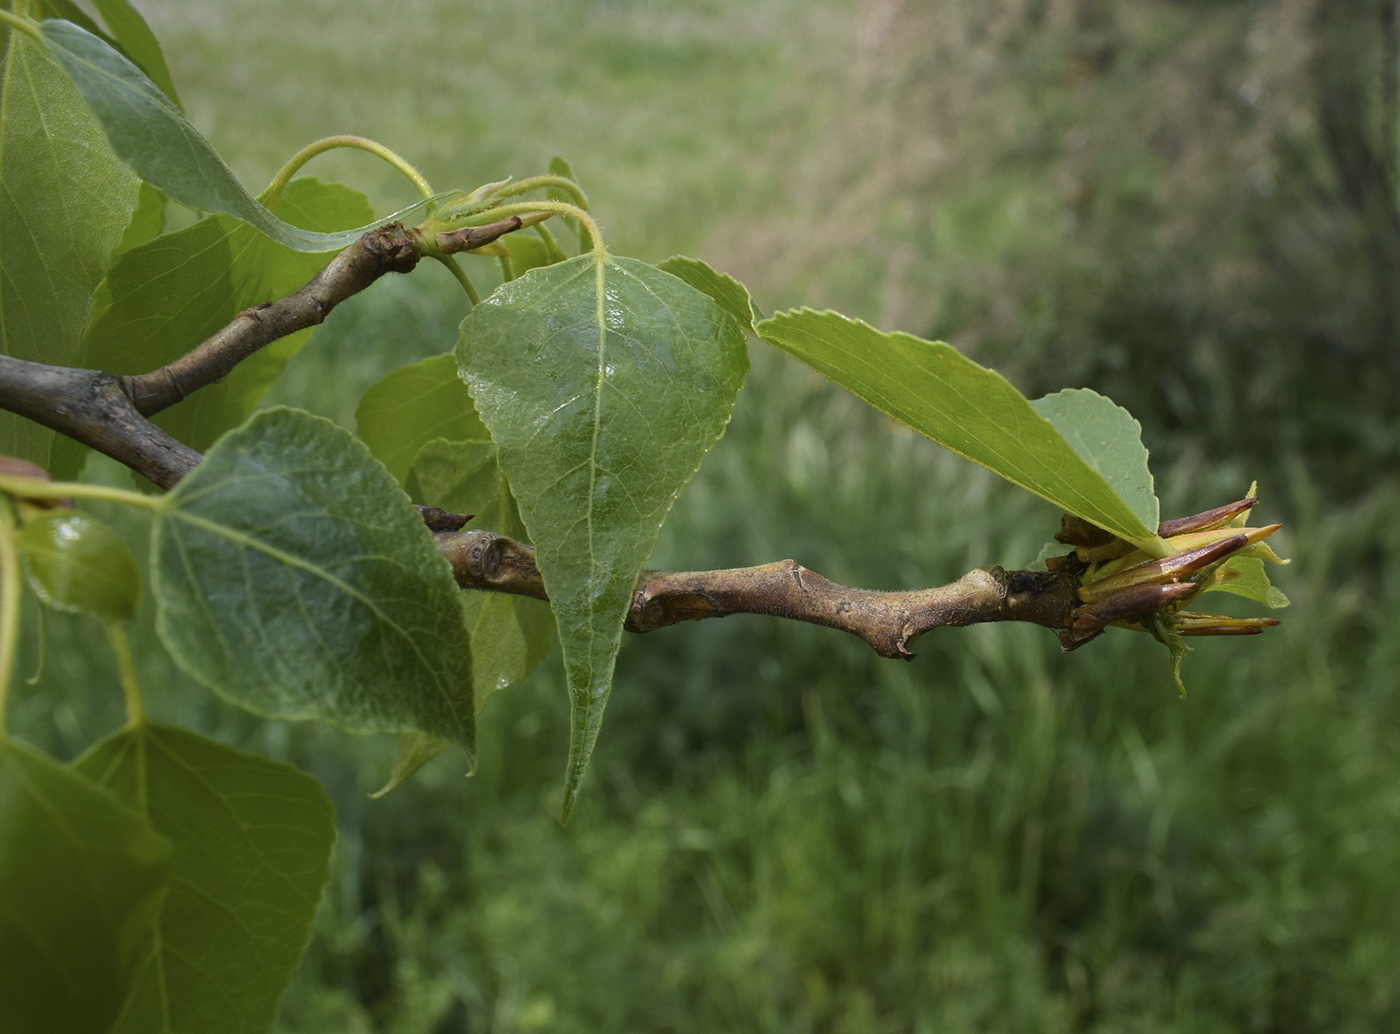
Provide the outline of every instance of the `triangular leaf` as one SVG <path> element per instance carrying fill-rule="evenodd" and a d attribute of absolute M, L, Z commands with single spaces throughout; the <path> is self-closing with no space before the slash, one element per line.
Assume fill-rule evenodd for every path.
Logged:
<path fill-rule="evenodd" d="M 102 124 L 112 149 L 132 170 L 171 199 L 195 210 L 228 214 L 247 223 L 289 249 L 306 252 L 322 252 L 343 249 L 372 228 L 402 219 L 430 203 L 424 200 L 375 222 L 334 233 L 312 232 L 279 219 L 249 194 L 209 143 L 194 128 L 175 105 L 141 70 L 96 36 L 65 20 L 47 19 L 36 25 L 43 39 Z"/>
<path fill-rule="evenodd" d="M 321 891 L 329 875 L 329 854 L 335 836 L 333 811 L 318 782 L 286 764 L 247 754 L 184 730 L 145 723 L 122 730 L 96 746 L 75 763 L 74 768 L 144 814 L 171 846 L 171 884 L 160 920 L 149 936 L 149 961 L 140 974 L 112 1034 L 140 1034 L 151 1031 L 198 1031 L 202 1034 L 261 1034 L 272 1024 L 280 996 L 301 957 Z"/>
<path fill-rule="evenodd" d="M 828 376 L 879 409 L 962 456 L 988 468 L 1017 485 L 1155 555 L 1166 556 L 1171 550 L 1139 514 L 1004 377 L 967 359 L 949 345 L 929 342 L 903 333 L 885 333 L 834 312 L 820 313 L 805 309 L 776 315 L 756 325 L 758 336 Z"/>
<path fill-rule="evenodd" d="M 572 809 L 600 727 L 625 619 L 638 574 L 652 551 L 665 514 L 725 427 L 748 364 L 746 344 L 732 317 L 707 297 L 676 278 L 637 260 L 586 254 L 503 285 L 464 320 L 457 355 L 481 417 L 501 449 L 500 460 L 528 529 L 557 621 L 572 705 L 572 732 L 563 817 Z"/>
<path fill-rule="evenodd" d="M 45 49 L 23 32 L 10 31 L 0 93 L 0 315 L 0 345 L 8 356 L 56 365 L 71 365 L 87 321 L 92 291 L 106 273 L 136 205 L 138 181 L 107 147 L 102 130 L 69 80 Z M 53 431 L 10 413 L 0 411 L 0 450 L 47 466 Z"/>
<path fill-rule="evenodd" d="M 153 830 L 147 820 L 104 789 L 27 746 L 0 735 L 0 1006 L 5 1034 L 52 1034 L 56 1032 L 107 1031 L 119 1012 L 136 975 L 149 960 L 148 932 L 156 923 L 170 870 L 170 844 Z"/>
<path fill-rule="evenodd" d="M 264 410 L 218 442 L 200 465 L 163 499 L 153 530 L 153 591 L 158 603 L 158 631 L 178 663 L 201 683 L 248 710 L 278 718 L 322 717 L 349 731 L 424 731 L 474 749 L 475 715 L 471 687 L 471 655 L 455 582 L 422 521 L 390 474 L 347 431 L 296 409 Z"/>

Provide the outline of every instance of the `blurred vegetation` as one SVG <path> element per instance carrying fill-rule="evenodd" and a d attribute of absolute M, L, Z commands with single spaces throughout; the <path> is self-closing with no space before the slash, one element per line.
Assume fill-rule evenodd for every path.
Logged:
<path fill-rule="evenodd" d="M 1155 642 L 1118 632 L 1066 657 L 1043 629 L 987 626 L 928 635 L 905 666 L 823 629 L 745 617 L 672 629 L 627 641 L 593 775 L 569 828 L 554 821 L 569 728 L 557 658 L 483 715 L 480 772 L 466 781 L 449 755 L 381 803 L 364 798 L 386 772 L 394 745 L 309 726 L 269 725 L 223 706 L 177 673 L 144 627 L 143 676 L 156 714 L 295 761 L 325 781 L 337 804 L 342 840 L 313 941 L 284 1004 L 280 1031 L 994 1031 L 1357 1032 L 1400 1028 L 1400 520 L 1398 412 L 1397 21 L 1394 0 L 1038 0 L 493 3 L 427 0 L 354 12 L 327 0 L 145 3 L 191 114 L 254 185 L 307 139 L 347 130 L 383 139 L 447 187 L 536 172 L 558 150 L 580 171 L 615 250 L 653 260 L 687 250 L 744 279 L 763 306 L 830 305 L 889 328 L 942 337 L 1008 373 L 1027 393 L 1085 384 L 1110 394 L 1142 420 L 1167 515 L 1231 500 L 1258 477 L 1267 519 L 1285 519 L 1284 627 L 1254 640 L 1201 641 L 1187 662 L 1188 700 L 1176 699 Z M 781 357 L 760 349 L 733 423 L 663 530 L 657 567 L 718 568 L 793 556 L 837 581 L 891 588 L 938 584 L 981 564 L 1028 565 L 1058 524 L 1048 507 L 913 436 Z M 360 392 L 395 365 L 450 348 L 465 302 L 439 270 L 385 283 L 337 311 L 292 364 L 274 396 L 351 423 Z M 79 620 L 51 617 L 40 681 L 16 702 L 16 723 L 70 756 L 120 720 L 120 694 L 100 642 Z M 362 156 L 334 157 L 311 171 L 360 186 L 385 210 L 407 193 Z"/>

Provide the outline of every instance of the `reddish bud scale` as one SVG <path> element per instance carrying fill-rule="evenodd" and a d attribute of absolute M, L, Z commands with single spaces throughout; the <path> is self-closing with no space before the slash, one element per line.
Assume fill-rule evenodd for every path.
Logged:
<path fill-rule="evenodd" d="M 1079 596 L 1087 603 L 1094 603 L 1112 594 L 1137 585 L 1176 582 L 1214 564 L 1249 544 L 1248 535 L 1240 534 L 1210 544 L 1186 551 L 1164 559 L 1139 564 L 1098 581 L 1080 587 Z"/>
<path fill-rule="evenodd" d="M 1234 517 L 1252 508 L 1258 502 L 1257 497 L 1250 497 L 1190 516 L 1162 521 L 1159 525 L 1158 532 L 1159 537 L 1166 538 L 1185 533 L 1205 531 L 1225 526 Z"/>

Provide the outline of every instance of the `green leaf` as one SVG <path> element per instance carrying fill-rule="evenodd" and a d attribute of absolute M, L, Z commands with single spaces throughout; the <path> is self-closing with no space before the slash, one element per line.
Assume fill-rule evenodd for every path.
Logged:
<path fill-rule="evenodd" d="M 464 612 L 471 637 L 473 657 L 473 683 L 478 714 L 494 692 L 524 680 L 551 652 L 554 639 L 554 619 L 546 602 L 502 593 L 465 591 L 463 595 Z M 527 533 L 498 462 L 498 448 L 491 440 L 452 442 L 440 440 L 427 444 L 417 455 L 409 481 L 410 495 L 456 512 L 475 514 L 471 527 L 494 531 L 518 540 L 527 540 Z"/>
<path fill-rule="evenodd" d="M 422 767 L 445 751 L 450 745 L 447 741 L 419 732 L 407 732 L 400 737 L 399 752 L 387 781 L 380 789 L 369 795 L 372 799 L 380 799 L 412 778 Z"/>
<path fill-rule="evenodd" d="M 135 618 L 140 596 L 140 571 L 124 542 L 107 527 L 87 514 L 64 510 L 51 512 L 27 522 L 17 537 L 31 586 L 43 602 L 61 611 L 91 613 L 107 620 L 123 621 Z"/>
<path fill-rule="evenodd" d="M 458 372 L 455 357 L 447 353 L 396 369 L 367 390 L 356 409 L 357 435 L 400 482 L 406 485 L 413 460 L 424 445 L 439 438 L 455 441 L 488 438 L 488 433 L 476 413 L 469 394 Z M 434 498 L 414 496 L 416 501 L 444 506 Z"/>
<path fill-rule="evenodd" d="M 725 427 L 748 365 L 746 344 L 733 319 L 712 300 L 676 278 L 637 260 L 586 254 L 503 285 L 464 320 L 457 355 L 481 417 L 500 447 L 500 460 L 532 540 L 557 622 L 572 705 L 572 731 L 563 817 L 572 809 L 601 725 L 625 617 L 637 579 L 671 505 Z"/>
<path fill-rule="evenodd" d="M 424 524 L 390 474 L 346 430 L 300 411 L 278 408 L 261 412 L 219 441 L 200 465 L 163 499 L 153 527 L 153 592 L 158 604 L 158 631 L 176 661 L 200 683 L 250 711 L 284 719 L 320 717 L 350 731 L 424 731 L 474 749 L 475 714 L 471 686 L 471 655 L 455 582 Z"/>
<path fill-rule="evenodd" d="M 556 261 L 562 260 L 562 256 L 553 255 L 541 239 L 520 234 L 513 234 L 503 239 L 510 252 L 513 276 L 518 277 L 532 269 L 548 265 Z"/>
<path fill-rule="evenodd" d="M 138 201 L 122 237 L 115 250 L 114 258 L 137 246 L 155 238 L 164 231 L 165 199 L 163 195 L 148 184 L 141 182 L 139 186 Z"/>
<path fill-rule="evenodd" d="M 148 932 L 149 957 L 111 1034 L 143 1034 L 150 1031 L 198 1031 L 202 1034 L 261 1034 L 272 1025 L 280 996 L 301 957 L 321 891 L 329 876 L 329 855 L 335 835 L 333 810 L 317 781 L 283 763 L 251 755 L 183 730 L 152 723 L 124 729 L 91 749 L 73 767 L 148 817 L 153 828 L 171 842 L 171 882 L 159 922 Z"/>
<path fill-rule="evenodd" d="M 1214 579 L 1206 583 L 1204 591 L 1226 591 L 1261 604 L 1272 609 L 1279 609 L 1289 605 L 1289 601 L 1285 594 L 1271 583 L 1261 558 L 1250 556 L 1234 556 L 1219 568 Z"/>
<path fill-rule="evenodd" d="M 57 1032 L 106 1032 L 115 1019 L 135 976 L 149 960 L 147 933 L 157 920 L 170 869 L 170 844 L 153 830 L 146 819 L 91 782 L 31 748 L 0 736 L 0 982 L 5 1034 L 53 1034 Z"/>
<path fill-rule="evenodd" d="M 729 275 L 717 272 L 704 261 L 683 256 L 674 256 L 658 264 L 658 268 L 683 280 L 694 288 L 709 296 L 736 320 L 745 334 L 754 333 L 754 326 L 763 319 L 763 315 L 754 304 L 746 287 Z"/>
<path fill-rule="evenodd" d="M 23 32 L 10 31 L 0 92 L 0 340 L 5 355 L 57 365 L 72 365 L 86 323 L 93 290 L 106 273 L 136 205 L 138 181 L 108 149 L 102 130 L 65 74 L 42 47 Z M 0 412 L 0 451 L 47 465 L 53 432 L 9 412 Z"/>
<path fill-rule="evenodd" d="M 158 42 L 141 15 L 125 0 L 91 0 L 112 35 L 121 46 L 127 56 L 164 94 L 178 108 L 180 104 L 175 88 Z"/>
<path fill-rule="evenodd" d="M 302 287 L 326 265 L 326 256 L 294 252 L 273 243 L 253 229 L 226 216 L 211 216 L 175 233 L 163 235 L 123 254 L 96 292 L 91 319 L 84 340 L 82 365 L 117 375 L 144 373 L 173 361 L 225 326 L 240 312 L 256 304 L 276 300 Z M 242 362 L 223 381 L 203 388 L 156 417 L 155 422 L 181 441 L 202 452 L 222 433 L 243 422 L 312 331 L 306 330 L 269 344 Z M 343 186 L 301 177 L 288 185 L 278 208 L 310 226 L 327 226 L 364 217 L 371 212 L 364 195 Z M 71 476 L 69 471 L 56 471 L 57 476 Z"/>
<path fill-rule="evenodd" d="M 1150 525 L 1078 451 L 1002 376 L 975 363 L 944 343 L 931 343 L 903 333 L 885 333 L 834 312 L 820 313 L 805 309 L 776 315 L 756 325 L 757 336 L 818 370 L 879 409 L 951 450 L 1062 508 L 1158 556 L 1170 555 L 1170 548 L 1155 535 L 1155 522 Z M 1082 435 L 1084 445 L 1095 439 L 1092 434 Z M 1127 451 L 1136 463 L 1136 447 Z"/>
<path fill-rule="evenodd" d="M 355 228 L 334 233 L 313 232 L 281 220 L 251 196 L 211 146 L 185 118 L 176 105 L 142 71 L 99 38 L 67 21 L 48 19 L 36 24 L 41 36 L 101 123 L 112 149 L 137 175 L 172 199 L 195 210 L 228 214 L 250 225 L 291 250 L 306 252 L 338 251 L 377 226 L 403 219 L 438 198 L 422 201 L 382 219 Z"/>
<path fill-rule="evenodd" d="M 1148 451 L 1141 441 L 1141 424 L 1124 409 L 1109 399 L 1089 389 L 1067 389 L 1031 402 L 1032 408 L 1054 426 L 1085 463 L 1100 475 L 1118 497 L 1125 502 L 1144 527 L 1156 530 L 1160 517 L 1153 476 L 1150 471 Z"/>

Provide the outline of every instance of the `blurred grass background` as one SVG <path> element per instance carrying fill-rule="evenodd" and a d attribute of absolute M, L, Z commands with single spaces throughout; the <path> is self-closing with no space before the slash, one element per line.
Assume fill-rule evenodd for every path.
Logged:
<path fill-rule="evenodd" d="M 826 630 L 742 617 L 627 638 L 592 776 L 569 828 L 555 822 L 569 727 L 557 657 L 484 713 L 478 775 L 445 757 L 383 802 L 365 799 L 387 772 L 393 743 L 253 720 L 188 684 L 144 632 L 143 676 L 156 714 L 294 761 L 325 781 L 340 814 L 335 872 L 277 1029 L 309 1031 L 1375 1031 L 1400 1030 L 1400 475 L 1396 393 L 1400 348 L 1396 4 L 1390 0 L 994 0 L 710 0 L 333 3 L 329 0 L 145 1 L 189 113 L 254 188 L 309 139 L 358 132 L 400 150 L 441 189 L 540 172 L 554 152 L 572 160 L 614 250 L 652 260 L 694 253 L 746 281 L 765 310 L 807 303 L 954 343 L 1035 394 L 1075 384 L 1104 390 L 1142 420 L 1166 515 L 1233 500 L 1257 477 L 1263 520 L 1285 520 L 1284 627 L 1254 640 L 1199 640 L 1177 700 L 1160 646 L 1117 632 L 1068 657 L 1045 630 L 1001 625 L 933 633 L 906 666 Z M 656 567 L 725 567 L 793 557 L 838 581 L 884 588 L 936 585 L 980 564 L 1028 565 L 1059 524 L 1050 508 L 900 428 L 759 343 L 733 423 L 663 529 Z M 361 391 L 396 365 L 450 349 L 466 303 L 445 272 L 432 268 L 383 284 L 337 310 L 292 364 L 272 396 L 352 424 Z M 101 644 L 82 621 L 50 617 L 46 667 L 15 705 L 15 725 L 69 757 L 120 721 L 120 694 Z M 412 193 L 364 154 L 321 157 L 308 171 L 362 188 L 386 212 Z"/>

